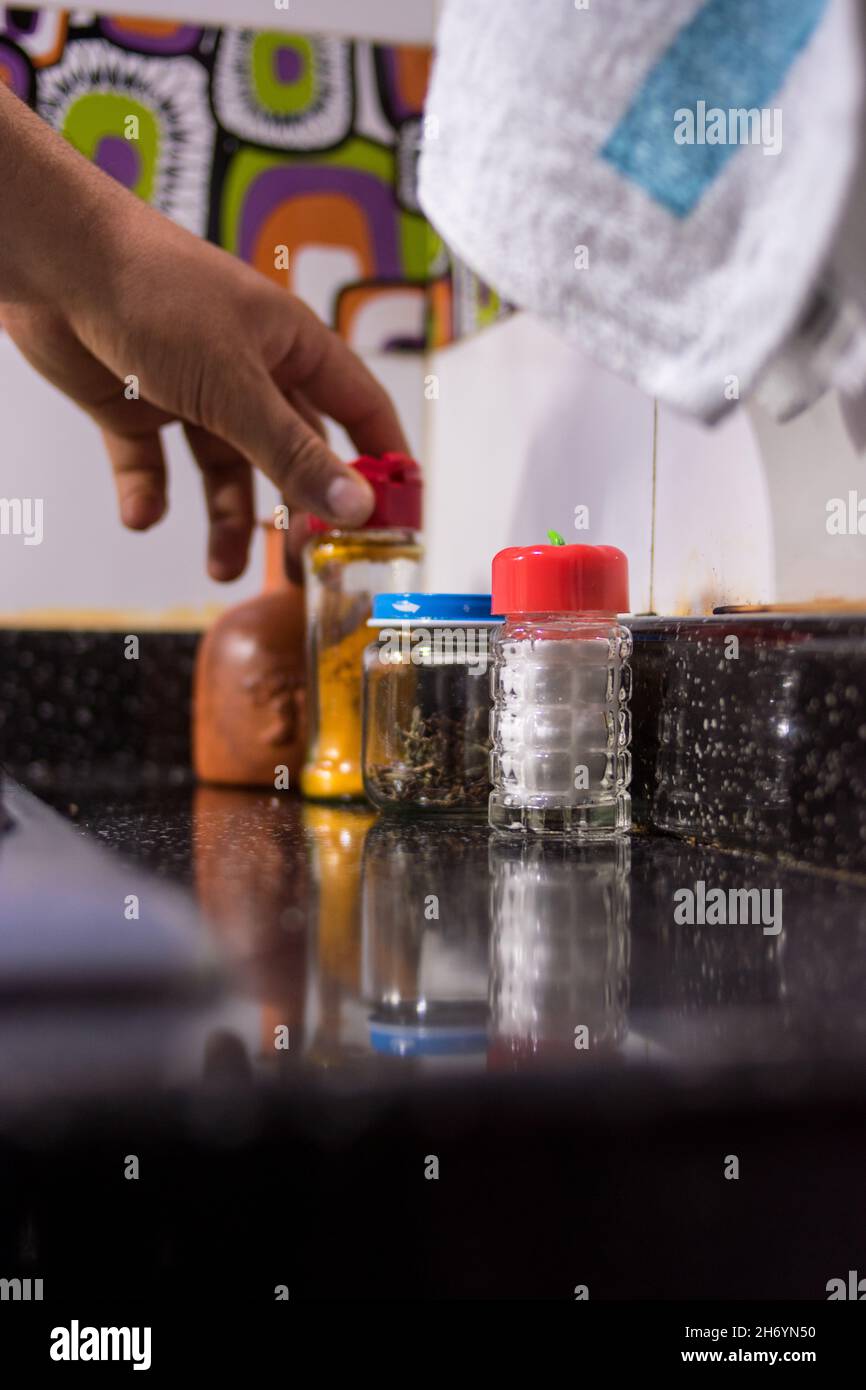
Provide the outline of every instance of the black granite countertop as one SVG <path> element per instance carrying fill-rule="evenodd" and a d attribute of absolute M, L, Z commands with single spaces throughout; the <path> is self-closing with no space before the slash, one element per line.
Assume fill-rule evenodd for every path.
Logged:
<path fill-rule="evenodd" d="M 801 1071 L 804 1084 L 825 1065 L 866 1068 L 866 880 L 643 833 L 580 847 L 503 842 L 480 823 L 389 819 L 364 808 L 304 804 L 292 796 L 207 787 L 180 787 L 51 798 L 84 835 L 190 894 L 228 966 L 231 989 L 249 1006 L 239 1043 L 254 1069 L 383 1073 L 565 1069 L 577 1079 L 596 1068 L 641 1068 L 678 1074 L 701 1068 L 722 1074 L 752 1064 Z M 286 1027 L 289 1046 L 275 1046 L 273 1031 Z"/>

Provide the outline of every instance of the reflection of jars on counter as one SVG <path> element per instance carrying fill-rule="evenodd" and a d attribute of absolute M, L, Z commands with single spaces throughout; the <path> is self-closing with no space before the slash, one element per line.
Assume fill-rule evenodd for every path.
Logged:
<path fill-rule="evenodd" d="M 304 805 L 302 821 L 310 857 L 310 869 L 314 887 L 308 962 L 306 1056 L 316 1067 L 337 1064 L 366 1050 L 365 1021 L 360 1002 L 360 889 L 364 841 L 376 817 L 369 807 Z"/>
<path fill-rule="evenodd" d="M 483 1058 L 487 1048 L 489 901 L 486 872 L 488 831 L 484 828 L 449 823 L 381 819 L 372 827 L 365 844 L 362 895 L 362 991 L 369 1010 L 369 1040 L 375 1051 L 401 1057 L 440 1056 Z"/>
<path fill-rule="evenodd" d="M 376 595 L 369 625 L 379 633 L 364 655 L 364 783 L 367 796 L 378 807 L 387 811 L 457 813 L 486 811 L 489 794 L 490 708 L 489 669 L 492 634 L 499 620 L 491 616 L 490 595 L 397 593 Z"/>
<path fill-rule="evenodd" d="M 630 777 L 630 634 L 615 617 L 628 608 L 627 560 L 623 552 L 607 546 L 554 545 L 504 550 L 493 561 L 493 606 L 506 617 L 496 636 L 493 693 L 490 824 L 497 831 L 583 838 L 605 836 L 631 828 Z"/>
<path fill-rule="evenodd" d="M 417 537 L 421 522 L 421 480 L 419 466 L 402 454 L 387 454 L 380 459 L 362 458 L 354 465 L 372 486 L 376 498 L 374 510 L 363 527 L 351 530 L 331 529 L 314 517 L 310 521 L 311 536 L 304 550 L 307 621 L 308 714 L 309 739 L 307 757 L 300 781 L 304 796 L 325 800 L 348 800 L 362 798 L 361 737 L 362 655 L 370 637 L 366 625 L 371 612 L 373 594 L 382 590 L 409 589 L 417 579 L 422 550 Z"/>
<path fill-rule="evenodd" d="M 606 842 L 577 845 L 503 840 L 497 837 L 490 842 L 491 907 L 491 1065 L 517 1064 L 529 1058 L 570 1063 L 617 1049 L 627 1032 L 628 973 L 630 932 L 630 841 L 619 837 Z"/>
<path fill-rule="evenodd" d="M 310 881 L 300 828 L 301 808 L 298 800 L 247 789 L 201 786 L 194 789 L 192 828 L 196 894 L 205 918 L 231 962 L 238 990 L 234 1007 L 258 1017 L 257 1038 L 247 1037 L 255 1064 L 281 1070 L 294 1067 L 302 1055 L 296 1043 L 303 1033 L 306 1004 L 305 976 L 307 967 Z M 208 1069 L 230 1073 L 241 1062 L 229 1039 L 216 1036 Z M 274 1049 L 275 1027 L 286 1026 L 291 1041 L 288 1051 Z"/>

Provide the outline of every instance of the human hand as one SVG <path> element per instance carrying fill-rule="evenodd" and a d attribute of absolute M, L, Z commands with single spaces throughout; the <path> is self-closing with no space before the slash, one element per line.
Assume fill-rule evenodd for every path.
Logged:
<path fill-rule="evenodd" d="M 9 94 L 0 90 L 0 145 L 9 132 L 24 148 L 26 163 L 16 161 L 16 228 L 0 210 L 0 260 L 11 253 L 13 270 L 0 271 L 0 320 L 25 356 L 41 374 L 85 409 L 101 427 L 114 473 L 122 522 L 132 529 L 147 529 L 163 516 L 167 503 L 166 469 L 159 429 L 180 420 L 202 475 L 209 519 L 208 570 L 213 579 L 232 580 L 244 570 L 254 518 L 251 463 L 273 480 L 290 508 L 311 511 L 336 524 L 360 524 L 373 507 L 370 487 L 336 458 L 324 440 L 323 413 L 343 425 L 361 453 L 378 454 L 407 448 L 391 399 L 353 352 L 298 299 L 225 252 L 179 228 L 91 166 Z M 19 203 L 35 170 L 42 170 L 36 224 L 27 226 Z M 42 272 L 57 260 L 61 240 L 63 275 Z M 69 211 L 58 234 L 60 207 Z"/>

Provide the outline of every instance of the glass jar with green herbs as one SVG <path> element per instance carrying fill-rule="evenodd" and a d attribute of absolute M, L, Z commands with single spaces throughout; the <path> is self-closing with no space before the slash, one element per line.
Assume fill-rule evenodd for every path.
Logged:
<path fill-rule="evenodd" d="M 401 593 L 376 595 L 368 625 L 377 630 L 377 638 L 364 653 L 363 773 L 365 793 L 381 810 L 414 813 L 485 814 L 489 793 L 490 712 L 491 704 L 489 676 L 493 634 L 500 620 L 491 614 L 489 595 Z"/>

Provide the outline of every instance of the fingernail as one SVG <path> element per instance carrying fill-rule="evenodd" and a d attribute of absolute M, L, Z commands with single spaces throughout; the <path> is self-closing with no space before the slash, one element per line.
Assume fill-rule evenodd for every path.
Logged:
<path fill-rule="evenodd" d="M 336 520 L 346 524 L 358 524 L 366 520 L 371 511 L 373 502 L 372 491 L 364 481 L 347 475 L 340 475 L 333 480 L 327 489 L 326 500 L 329 512 Z"/>

